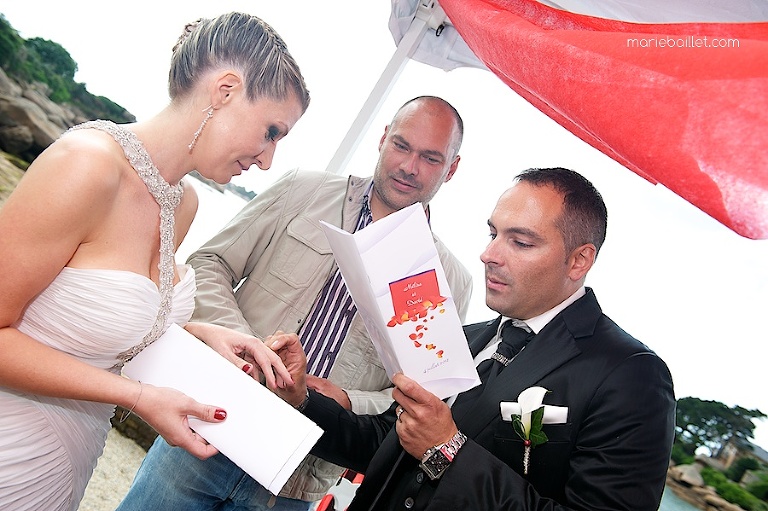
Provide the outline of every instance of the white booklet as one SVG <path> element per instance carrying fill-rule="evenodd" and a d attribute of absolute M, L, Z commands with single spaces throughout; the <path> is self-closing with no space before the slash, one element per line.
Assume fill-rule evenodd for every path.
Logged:
<path fill-rule="evenodd" d="M 327 223 L 321 222 L 345 282 L 370 335 L 390 379 L 398 372 L 402 372 L 442 399 L 474 387 L 480 382 L 444 271 L 422 205 L 417 203 L 376 221 L 353 235 Z"/>
<path fill-rule="evenodd" d="M 226 421 L 219 423 L 210 423 L 189 417 L 190 427 L 276 496 L 296 468 L 324 432 L 317 425 L 180 326 L 174 324 L 159 338 L 123 367 L 123 373 L 132 379 L 158 386 L 175 388 L 200 402 L 223 408 L 227 413 Z"/>

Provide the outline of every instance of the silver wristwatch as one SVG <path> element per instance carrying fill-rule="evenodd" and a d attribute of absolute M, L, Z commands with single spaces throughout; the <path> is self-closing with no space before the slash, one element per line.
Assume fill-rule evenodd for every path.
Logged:
<path fill-rule="evenodd" d="M 460 430 L 447 442 L 428 449 L 423 456 L 420 465 L 421 469 L 433 480 L 439 479 L 451 463 L 458 452 L 465 442 L 467 438 Z"/>

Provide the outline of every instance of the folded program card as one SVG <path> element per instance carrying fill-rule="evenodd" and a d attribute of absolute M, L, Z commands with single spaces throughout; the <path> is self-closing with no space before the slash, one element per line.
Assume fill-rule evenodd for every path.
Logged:
<path fill-rule="evenodd" d="M 402 372 L 442 399 L 477 386 L 480 382 L 443 268 L 421 203 L 417 203 L 387 216 L 352 234 L 321 222 L 345 282 L 390 378 L 397 372 Z"/>
<path fill-rule="evenodd" d="M 123 368 L 123 373 L 130 378 L 154 385 L 175 388 L 202 403 L 220 407 L 227 411 L 226 421 L 219 423 L 210 423 L 189 417 L 190 427 L 257 481 L 274 494 L 278 494 L 282 487 L 322 434 L 319 427 L 256 381 L 178 325 L 171 325 L 166 333 L 146 348 Z"/>

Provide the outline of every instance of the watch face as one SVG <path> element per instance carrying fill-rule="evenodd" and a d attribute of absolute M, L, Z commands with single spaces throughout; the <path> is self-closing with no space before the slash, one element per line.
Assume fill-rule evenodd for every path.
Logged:
<path fill-rule="evenodd" d="M 439 478 L 445 470 L 450 465 L 450 461 L 441 450 L 436 450 L 427 460 L 421 463 L 421 467 L 432 480 Z"/>

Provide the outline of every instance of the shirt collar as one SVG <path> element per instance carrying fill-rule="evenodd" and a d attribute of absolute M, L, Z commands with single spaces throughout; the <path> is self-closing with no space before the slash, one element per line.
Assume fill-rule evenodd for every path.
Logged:
<path fill-rule="evenodd" d="M 372 180 L 368 187 L 368 188 L 363 197 L 363 203 L 361 208 L 360 215 L 355 231 L 360 230 L 372 223 L 373 219 L 370 204 L 370 199 L 371 193 L 373 186 Z"/>
<path fill-rule="evenodd" d="M 585 286 L 581 286 L 579 289 L 561 303 L 549 310 L 535 317 L 528 319 L 523 322 L 535 334 L 542 330 L 554 317 L 567 307 L 586 294 Z M 508 320 L 520 321 L 510 317 L 503 316 L 499 328 Z"/>

